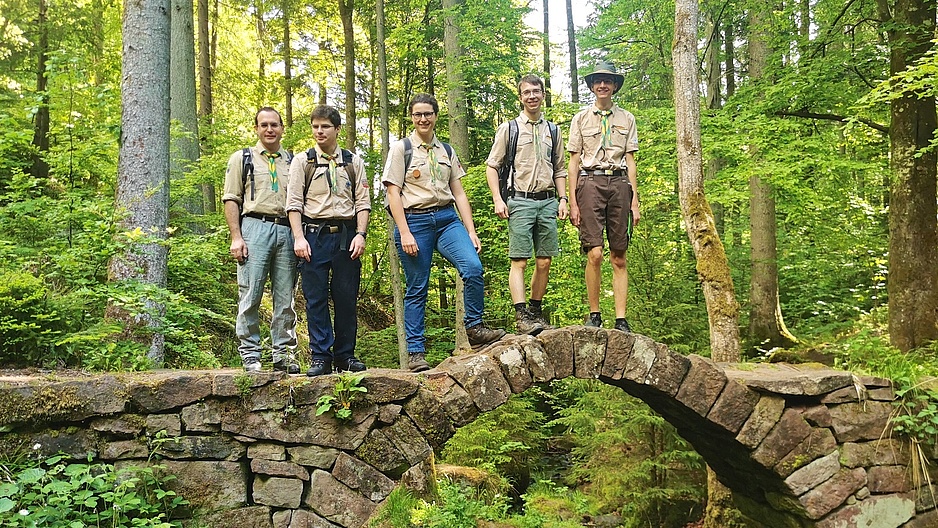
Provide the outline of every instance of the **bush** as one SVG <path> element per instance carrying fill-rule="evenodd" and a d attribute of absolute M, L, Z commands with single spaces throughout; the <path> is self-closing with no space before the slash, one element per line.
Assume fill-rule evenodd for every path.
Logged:
<path fill-rule="evenodd" d="M 27 457 L 23 460 L 3 461 L 0 465 L 0 525 L 7 526 L 58 528 L 77 528 L 89 526 L 170 528 L 181 524 L 165 521 L 173 509 L 186 502 L 173 492 L 164 489 L 164 484 L 173 477 L 159 477 L 156 472 L 161 466 L 115 468 L 112 464 L 92 463 L 90 455 L 87 463 L 71 463 L 61 454 L 44 459 Z"/>
<path fill-rule="evenodd" d="M 42 280 L 26 272 L 8 271 L 0 271 L 0 299 L 5 300 L 0 305 L 0 364 L 9 365 L 41 364 L 58 355 L 55 350 L 61 337 L 71 330 L 67 307 L 55 296 L 49 292 Z"/>

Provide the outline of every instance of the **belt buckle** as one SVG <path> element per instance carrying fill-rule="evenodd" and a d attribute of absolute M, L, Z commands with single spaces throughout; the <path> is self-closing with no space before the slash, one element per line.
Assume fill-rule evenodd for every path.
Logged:
<path fill-rule="evenodd" d="M 610 169 L 604 169 L 603 171 L 602 169 L 602 174 L 607 176 L 611 176 L 614 174 L 614 170 Z"/>
<path fill-rule="evenodd" d="M 329 225 L 328 227 L 329 229 L 329 234 L 336 233 L 339 231 L 339 227 L 334 225 Z"/>

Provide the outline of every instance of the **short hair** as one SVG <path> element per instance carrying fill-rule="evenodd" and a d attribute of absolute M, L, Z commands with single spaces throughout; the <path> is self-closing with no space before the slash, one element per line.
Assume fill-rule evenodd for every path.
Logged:
<path fill-rule="evenodd" d="M 272 107 L 266 106 L 260 108 L 256 113 L 254 119 L 255 127 L 258 126 L 258 117 L 260 113 L 265 112 L 272 112 L 277 114 L 279 121 L 281 126 L 283 126 L 283 121 L 282 117 L 278 111 Z"/>
<path fill-rule="evenodd" d="M 339 128 L 341 125 L 341 116 L 339 112 L 335 107 L 328 105 L 318 105 L 312 110 L 310 118 L 310 122 L 318 118 L 321 119 L 326 119 L 330 121 L 334 127 Z"/>
<path fill-rule="evenodd" d="M 521 85 L 525 83 L 539 86 L 542 91 L 544 90 L 544 81 L 538 76 L 534 74 L 527 74 L 520 78 L 518 85 L 518 89 L 519 95 L 521 92 Z"/>
<path fill-rule="evenodd" d="M 409 111 L 412 112 L 413 108 L 416 104 L 429 104 L 433 107 L 434 113 L 439 114 L 439 106 L 436 98 L 432 95 L 424 93 L 419 93 L 414 96 L 410 102 L 409 107 Z"/>

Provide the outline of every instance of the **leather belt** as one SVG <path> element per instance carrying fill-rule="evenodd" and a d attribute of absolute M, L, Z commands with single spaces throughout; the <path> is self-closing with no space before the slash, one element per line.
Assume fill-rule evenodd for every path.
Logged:
<path fill-rule="evenodd" d="M 610 177 L 627 176 L 627 169 L 589 169 L 587 170 L 581 170 L 580 175 L 583 176 L 612 176 Z"/>
<path fill-rule="evenodd" d="M 555 197 L 555 192 L 552 190 L 545 190 L 547 191 L 533 192 L 514 191 L 513 197 L 517 198 L 521 198 L 533 200 L 542 200 L 551 199 Z"/>
<path fill-rule="evenodd" d="M 275 224 L 289 227 L 290 225 L 289 221 L 287 217 L 281 217 L 269 215 L 265 215 L 257 213 L 247 213 L 242 216 L 248 217 L 259 220 L 264 222 L 275 223 Z"/>
<path fill-rule="evenodd" d="M 425 208 L 405 208 L 404 210 L 405 214 L 422 214 L 438 212 L 451 207 L 452 203 L 443 205 Z"/>
<path fill-rule="evenodd" d="M 354 220 L 338 219 L 312 219 L 304 216 L 302 220 L 304 232 L 310 233 L 315 232 L 337 233 L 341 231 L 344 226 L 346 226 Z"/>

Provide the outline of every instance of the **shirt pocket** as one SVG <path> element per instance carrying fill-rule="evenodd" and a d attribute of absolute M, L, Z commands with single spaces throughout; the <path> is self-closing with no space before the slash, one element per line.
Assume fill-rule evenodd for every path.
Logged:
<path fill-rule="evenodd" d="M 408 168 L 405 177 L 405 183 L 409 183 L 426 186 L 431 175 L 428 157 L 420 160 L 414 160 Z"/>
<path fill-rule="evenodd" d="M 601 126 L 594 126 L 590 125 L 592 126 L 587 126 L 582 128 L 582 136 L 592 138 L 600 137 L 602 133 Z"/>

